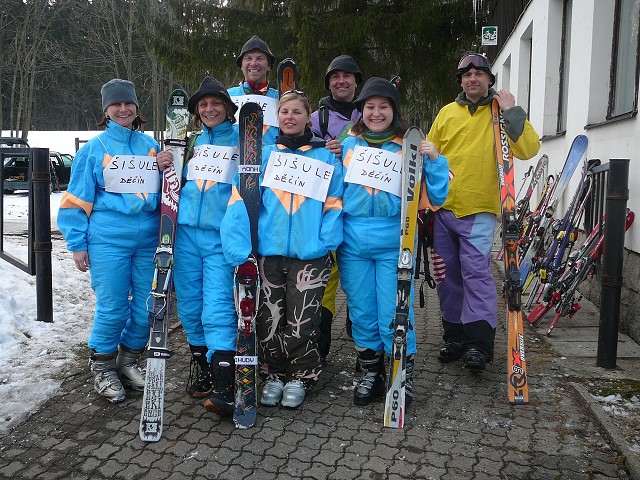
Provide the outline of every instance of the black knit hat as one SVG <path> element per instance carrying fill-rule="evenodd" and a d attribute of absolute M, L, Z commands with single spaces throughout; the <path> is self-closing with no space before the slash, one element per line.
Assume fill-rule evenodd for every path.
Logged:
<path fill-rule="evenodd" d="M 268 58 L 270 67 L 273 67 L 275 60 L 275 56 L 271 52 L 267 44 L 261 39 L 258 36 L 254 35 L 244 44 L 240 53 L 236 58 L 236 63 L 239 68 L 241 67 L 244 54 L 254 50 L 259 50 L 266 54 Z"/>
<path fill-rule="evenodd" d="M 135 86 L 131 81 L 119 79 L 113 79 L 101 86 L 102 108 L 103 113 L 111 105 L 116 103 L 125 102 L 135 104 L 139 109 L 139 104 L 135 90 Z"/>
<path fill-rule="evenodd" d="M 337 71 L 343 71 L 354 74 L 356 80 L 356 84 L 361 84 L 363 80 L 362 74 L 355 60 L 350 55 L 340 55 L 332 60 L 326 71 L 324 81 L 326 90 L 329 90 L 329 81 L 331 74 Z"/>
<path fill-rule="evenodd" d="M 363 105 L 368 98 L 375 96 L 379 96 L 387 98 L 391 101 L 394 111 L 398 114 L 400 114 L 400 96 L 396 87 L 388 80 L 378 77 L 370 77 L 365 83 L 357 99 L 353 102 L 356 108 L 360 111 L 362 111 Z"/>
<path fill-rule="evenodd" d="M 239 108 L 232 101 L 224 85 L 216 79 L 209 76 L 205 76 L 198 91 L 193 94 L 189 99 L 188 104 L 188 109 L 191 114 L 196 114 L 198 101 L 205 96 L 210 95 L 220 98 L 224 101 L 229 111 L 228 114 L 233 116 Z"/>
<path fill-rule="evenodd" d="M 459 62 L 457 71 L 456 72 L 456 79 L 459 85 L 461 83 L 462 75 L 467 72 L 472 68 L 486 72 L 491 78 L 490 88 L 495 82 L 495 77 L 492 72 L 488 60 L 484 55 L 477 53 L 468 53 L 463 56 Z"/>

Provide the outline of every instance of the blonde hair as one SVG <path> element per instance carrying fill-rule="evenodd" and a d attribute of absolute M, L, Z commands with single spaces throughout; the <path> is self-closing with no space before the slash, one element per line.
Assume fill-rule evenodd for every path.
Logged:
<path fill-rule="evenodd" d="M 302 101 L 304 107 L 308 115 L 311 115 L 311 108 L 310 103 L 308 97 L 306 93 L 300 90 L 290 90 L 282 94 L 278 102 L 278 113 L 283 104 L 289 101 L 297 99 Z"/>

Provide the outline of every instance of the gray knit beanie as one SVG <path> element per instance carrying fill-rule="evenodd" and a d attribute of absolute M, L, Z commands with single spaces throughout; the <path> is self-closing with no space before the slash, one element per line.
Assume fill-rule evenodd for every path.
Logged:
<path fill-rule="evenodd" d="M 103 85 L 101 89 L 102 103 L 102 111 L 104 112 L 110 105 L 121 102 L 134 103 L 139 109 L 139 104 L 135 90 L 135 86 L 131 81 L 119 79 L 113 79 Z"/>

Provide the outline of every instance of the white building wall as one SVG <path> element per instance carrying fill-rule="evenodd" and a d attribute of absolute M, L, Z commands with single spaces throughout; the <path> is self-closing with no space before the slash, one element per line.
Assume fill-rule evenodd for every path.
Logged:
<path fill-rule="evenodd" d="M 620 329 L 640 343 L 640 119 L 636 116 L 613 122 L 605 123 L 608 103 L 614 20 L 614 0 L 573 0 L 567 104 L 567 125 L 565 134 L 557 135 L 563 4 L 563 0 L 532 0 L 524 12 L 518 24 L 494 61 L 493 70 L 498 75 L 496 88 L 508 88 L 515 96 L 519 105 L 527 109 L 527 89 L 530 89 L 529 120 L 543 139 L 540 155 L 547 154 L 549 158 L 548 174 L 560 172 L 571 144 L 576 135 L 585 134 L 589 140 L 586 158 L 599 158 L 604 164 L 612 158 L 630 158 L 628 207 L 639 215 L 625 237 L 623 283 L 620 314 Z M 600 286 L 597 281 L 583 283 L 581 291 L 595 303 L 599 304 Z M 564 211 L 578 183 L 580 174 L 577 170 L 559 207 L 559 211 Z M 534 158 L 529 162 L 516 162 L 515 180 L 519 183 Z M 530 57 L 524 45 L 531 41 Z"/>
<path fill-rule="evenodd" d="M 532 0 L 493 64 L 493 71 L 498 74 L 496 89 L 507 85 L 515 96 L 518 104 L 527 110 L 528 92 L 530 88 L 529 120 L 543 139 L 540 155 L 547 154 L 549 158 L 548 174 L 560 172 L 572 141 L 579 134 L 587 135 L 589 142 L 586 158 L 600 158 L 604 164 L 611 158 L 630 158 L 629 207 L 640 215 L 640 120 L 636 117 L 585 129 L 586 125 L 604 122 L 607 109 L 613 27 L 613 0 L 573 0 L 573 7 L 566 134 L 556 136 L 559 89 L 563 0 Z M 626 234 L 625 247 L 636 253 L 640 252 L 640 222 L 636 222 Z M 579 172 L 576 172 L 560 205 L 560 211 L 565 208 L 579 180 Z M 521 180 L 530 163 L 516 162 L 516 183 Z M 531 41 L 530 59 L 525 44 Z M 529 161 L 535 162 L 538 157 Z"/>

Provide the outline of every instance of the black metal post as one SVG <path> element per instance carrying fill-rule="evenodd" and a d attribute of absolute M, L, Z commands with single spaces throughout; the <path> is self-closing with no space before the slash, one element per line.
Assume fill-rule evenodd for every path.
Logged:
<path fill-rule="evenodd" d="M 33 198 L 33 209 L 29 213 L 34 232 L 33 241 L 33 250 L 35 259 L 36 281 L 37 321 L 53 322 L 52 268 L 51 254 L 52 250 L 50 210 L 50 187 L 51 183 L 49 163 L 49 150 L 45 148 L 33 148 L 31 186 Z"/>
<path fill-rule="evenodd" d="M 616 368 L 618 333 L 622 279 L 622 273 L 627 201 L 629 197 L 628 191 L 629 159 L 610 159 L 607 193 L 602 270 L 600 316 L 597 356 L 596 365 L 604 368 Z"/>

